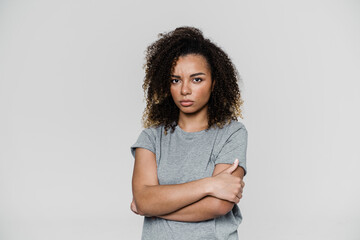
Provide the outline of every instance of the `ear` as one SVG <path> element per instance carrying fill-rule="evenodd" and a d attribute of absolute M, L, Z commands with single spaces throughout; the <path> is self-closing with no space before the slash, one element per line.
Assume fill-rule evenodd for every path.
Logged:
<path fill-rule="evenodd" d="M 212 86 L 211 91 L 215 90 L 214 89 L 215 83 L 215 79 L 213 79 L 212 82 Z"/>

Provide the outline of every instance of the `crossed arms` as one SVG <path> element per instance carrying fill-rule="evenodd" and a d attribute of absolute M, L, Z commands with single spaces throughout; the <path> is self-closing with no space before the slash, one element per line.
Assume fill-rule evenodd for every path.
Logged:
<path fill-rule="evenodd" d="M 155 154 L 148 150 L 143 148 L 136 148 L 135 159 L 132 182 L 133 200 L 130 206 L 133 212 L 140 215 L 158 217 L 170 220 L 190 222 L 202 221 L 212 219 L 224 215 L 232 209 L 235 203 L 239 202 L 241 198 L 244 185 L 242 179 L 244 175 L 244 170 L 238 166 L 238 159 L 232 165 L 228 164 L 217 164 L 214 169 L 212 176 L 205 178 L 181 184 L 165 185 L 159 185 L 157 175 L 157 171 Z"/>

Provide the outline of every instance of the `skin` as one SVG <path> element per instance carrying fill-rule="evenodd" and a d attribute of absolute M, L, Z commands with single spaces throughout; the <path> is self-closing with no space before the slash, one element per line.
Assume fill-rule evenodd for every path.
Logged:
<path fill-rule="evenodd" d="M 235 203 L 238 203 L 242 197 L 242 193 L 244 185 L 242 179 L 244 175 L 244 170 L 238 166 L 238 160 L 234 160 L 234 164 L 217 164 L 214 169 L 212 176 L 194 181 L 181 184 L 165 185 L 159 185 L 157 177 L 156 155 L 147 149 L 137 148 L 135 155 L 135 160 L 132 183 L 133 193 L 134 197 L 130 207 L 133 212 L 145 216 L 159 217 L 170 220 L 193 222 L 202 221 L 224 215 L 232 209 Z M 191 132 L 201 131 L 207 128 L 207 119 L 208 101 L 211 95 L 215 82 L 211 77 L 211 72 L 208 64 L 205 58 L 200 55 L 190 54 L 179 58 L 172 74 L 170 90 L 173 99 L 176 105 L 179 109 L 179 119 L 178 124 L 184 131 Z M 182 101 L 192 101 L 187 103 Z"/>
<path fill-rule="evenodd" d="M 180 112 L 178 124 L 183 130 L 188 132 L 199 131 L 207 128 L 207 114 L 208 106 L 207 104 L 211 94 L 214 85 L 214 81 L 212 81 L 211 74 L 207 61 L 203 56 L 191 54 L 179 58 L 173 72 L 170 90 L 173 99 Z M 193 102 L 191 106 L 182 106 L 181 101 L 189 100 Z"/>

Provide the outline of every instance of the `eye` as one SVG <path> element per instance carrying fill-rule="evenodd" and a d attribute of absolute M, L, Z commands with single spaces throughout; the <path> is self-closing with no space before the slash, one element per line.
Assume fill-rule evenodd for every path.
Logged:
<path fill-rule="evenodd" d="M 192 80 L 196 83 L 198 83 L 202 81 L 202 79 L 200 78 L 195 78 Z"/>
<path fill-rule="evenodd" d="M 181 81 L 178 79 L 173 79 L 172 78 L 171 83 L 175 84 Z"/>

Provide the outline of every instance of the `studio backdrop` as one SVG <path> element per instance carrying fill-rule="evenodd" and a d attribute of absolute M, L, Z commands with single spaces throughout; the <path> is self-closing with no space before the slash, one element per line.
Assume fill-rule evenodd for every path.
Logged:
<path fill-rule="evenodd" d="M 144 76 L 143 68 L 146 47 L 157 39 L 158 33 L 167 32 L 181 26 L 195 26 L 226 51 L 238 69 L 241 79 L 239 83 L 244 101 L 242 121 L 248 131 L 247 168 L 244 193 L 239 205 L 244 219 L 238 230 L 241 240 L 360 240 L 360 174 L 359 127 L 360 79 L 360 6 L 359 1 L 341 0 L 266 1 L 262 0 L 198 1 L 137 1 L 87 1 L 1 0 L 0 5 L 0 239 L 5 240 L 99 240 L 140 239 L 143 219 L 129 210 L 132 198 L 131 183 L 134 160 L 129 150 L 142 129 L 141 118 L 145 105 L 142 87 Z"/>

